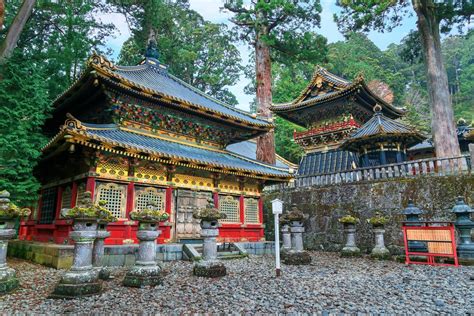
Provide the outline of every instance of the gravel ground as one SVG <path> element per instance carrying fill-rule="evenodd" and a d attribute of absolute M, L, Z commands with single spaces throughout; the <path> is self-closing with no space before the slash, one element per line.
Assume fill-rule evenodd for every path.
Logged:
<path fill-rule="evenodd" d="M 72 313 L 76 314 L 107 313 L 147 314 L 154 313 L 171 314 L 194 313 L 272 313 L 289 314 L 318 312 L 323 314 L 354 313 L 455 314 L 474 314 L 474 281 L 469 278 L 474 275 L 474 267 L 453 267 L 407 266 L 394 262 L 372 261 L 368 259 L 341 259 L 334 253 L 312 253 L 313 263 L 309 266 L 283 266 L 281 278 L 274 278 L 273 256 L 252 256 L 246 259 L 226 261 L 228 275 L 219 279 L 205 279 L 192 276 L 192 263 L 183 261 L 164 263 L 164 284 L 153 288 L 134 289 L 122 287 L 120 283 L 124 275 L 125 269 L 113 269 L 115 279 L 104 283 L 104 291 L 100 295 L 71 300 L 46 299 L 63 272 L 19 260 L 10 260 L 9 265 L 17 269 L 21 284 L 21 289 L 0 298 L 0 313 L 29 313 L 57 314 Z"/>

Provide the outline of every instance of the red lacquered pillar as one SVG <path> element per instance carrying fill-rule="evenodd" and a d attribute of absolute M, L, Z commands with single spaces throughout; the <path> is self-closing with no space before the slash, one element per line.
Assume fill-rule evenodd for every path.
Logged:
<path fill-rule="evenodd" d="M 72 184 L 71 195 L 71 202 L 70 207 L 72 208 L 76 206 L 77 197 L 77 193 L 78 189 L 77 182 L 73 182 Z"/>
<path fill-rule="evenodd" d="M 60 214 L 62 203 L 62 199 L 63 187 L 59 186 L 58 185 L 57 192 L 57 198 L 56 203 L 55 218 L 56 220 L 60 218 Z"/>
<path fill-rule="evenodd" d="M 92 193 L 92 199 L 94 199 L 95 189 L 95 178 L 93 177 L 89 177 L 87 178 L 86 187 L 86 191 L 88 191 Z"/>

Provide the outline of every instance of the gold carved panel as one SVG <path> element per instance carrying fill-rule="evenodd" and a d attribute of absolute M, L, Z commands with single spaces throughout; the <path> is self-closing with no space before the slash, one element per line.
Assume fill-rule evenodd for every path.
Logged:
<path fill-rule="evenodd" d="M 189 175 L 179 174 L 175 174 L 173 178 L 173 182 L 177 187 L 193 189 L 200 190 L 212 191 L 213 189 L 213 180 L 209 178 L 206 178 Z"/>

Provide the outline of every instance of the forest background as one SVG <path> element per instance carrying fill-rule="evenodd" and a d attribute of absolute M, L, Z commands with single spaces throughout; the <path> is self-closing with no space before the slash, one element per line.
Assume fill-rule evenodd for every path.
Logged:
<path fill-rule="evenodd" d="M 171 73 L 216 98 L 235 106 L 238 100 L 229 88 L 237 83 L 243 74 L 251 80 L 245 91 L 252 96 L 255 92 L 254 85 L 255 71 L 252 63 L 245 64 L 238 48 L 239 39 L 234 29 L 226 25 L 207 21 L 197 12 L 191 9 L 188 0 L 101 1 L 96 3 L 83 1 L 38 1 L 32 10 L 11 57 L 0 69 L 0 187 L 12 191 L 23 203 L 36 200 L 30 193 L 38 190 L 38 184 L 32 175 L 32 170 L 47 139 L 41 132 L 41 126 L 49 114 L 51 102 L 72 84 L 80 74 L 90 54 L 94 51 L 104 54 L 118 64 L 131 65 L 138 63 L 143 56 L 150 27 L 156 30 L 161 63 L 169 65 Z M 412 32 L 399 42 L 381 50 L 364 33 L 347 33 L 344 40 L 331 43 L 322 35 L 309 30 L 300 44 L 272 56 L 273 103 L 288 102 L 295 98 L 308 83 L 317 64 L 349 80 L 362 73 L 367 81 L 377 80 L 387 84 L 393 92 L 393 105 L 408 108 L 408 115 L 403 119 L 426 133 L 430 132 L 430 113 L 420 41 L 416 32 Z M 456 118 L 464 117 L 469 125 L 474 118 L 474 31 L 468 30 L 443 37 L 442 45 L 444 60 L 448 75 L 449 87 Z M 294 129 L 302 128 L 276 117 L 276 152 L 296 164 L 302 155 L 301 149 L 292 141 Z M 112 23 L 105 23 L 98 16 L 118 12 L 125 17 L 130 33 L 117 57 L 107 43 L 117 26 Z M 5 21 L 0 24 L 0 44 L 22 3 L 18 1 L 6 1 Z M 255 112 L 255 102 L 249 108 Z"/>

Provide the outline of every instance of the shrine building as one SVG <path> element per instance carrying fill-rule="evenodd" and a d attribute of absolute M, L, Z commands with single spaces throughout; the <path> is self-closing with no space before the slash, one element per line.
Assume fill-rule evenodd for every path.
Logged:
<path fill-rule="evenodd" d="M 312 79 L 308 85 L 294 101 L 282 104 L 275 104 L 270 108 L 274 113 L 289 121 L 306 128 L 306 131 L 294 132 L 294 141 L 302 147 L 305 153 L 298 167 L 298 176 L 309 176 L 353 169 L 375 162 L 379 164 L 384 161 L 388 163 L 406 159 L 406 147 L 414 144 L 412 140 L 420 141 L 417 134 L 413 137 L 390 137 L 386 139 L 387 135 L 380 135 L 372 137 L 372 132 L 379 133 L 375 130 L 371 131 L 372 127 L 380 127 L 385 125 L 405 131 L 409 128 L 400 123 L 394 121 L 405 113 L 403 109 L 397 108 L 385 99 L 376 94 L 366 83 L 362 76 L 357 77 L 351 82 L 333 74 L 318 65 Z M 363 133 L 369 133 L 372 138 L 367 142 L 352 140 L 343 148 L 342 144 L 358 131 L 366 123 L 372 119 L 371 123 L 363 128 Z M 370 160 L 368 154 L 375 148 L 377 159 Z M 374 117 L 374 109 L 377 107 L 380 114 Z M 384 153 L 396 149 L 398 154 Z M 382 146 L 389 140 L 389 146 Z M 378 123 L 383 120 L 382 124 Z"/>
<path fill-rule="evenodd" d="M 157 59 L 156 51 L 149 47 L 146 58 L 137 66 L 117 66 L 98 54 L 91 56 L 84 71 L 78 80 L 54 101 L 52 117 L 45 123 L 44 132 L 52 138 L 42 150 L 43 156 L 34 173 L 42 184 L 38 207 L 28 220 L 21 225 L 20 234 L 21 239 L 68 244 L 71 221 L 61 217 L 61 209 L 74 207 L 78 195 L 85 191 L 92 191 L 95 201 L 102 200 L 108 201 L 106 207 L 118 218 L 118 222 L 107 225 L 112 236 L 106 240 L 107 244 L 136 243 L 137 224 L 128 217 L 130 211 L 143 209 L 151 199 L 170 215 L 169 223 L 162 227 L 159 242 L 191 242 L 200 238 L 200 222 L 192 217 L 194 210 L 206 206 L 208 198 L 213 198 L 215 203 L 228 217 L 221 222 L 219 241 L 259 241 L 264 239 L 262 191 L 265 185 L 286 182 L 292 179 L 294 165 L 277 156 L 277 165 L 270 165 L 256 160 L 255 153 L 256 145 L 253 139 L 273 129 L 273 124 L 245 111 L 233 107 L 215 99 L 170 74 L 166 66 Z"/>

